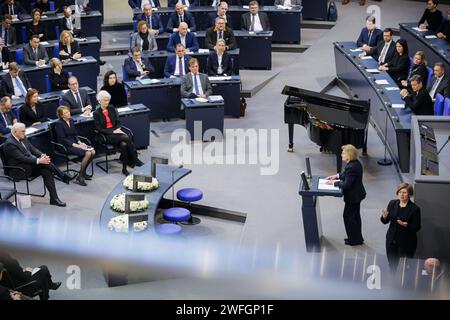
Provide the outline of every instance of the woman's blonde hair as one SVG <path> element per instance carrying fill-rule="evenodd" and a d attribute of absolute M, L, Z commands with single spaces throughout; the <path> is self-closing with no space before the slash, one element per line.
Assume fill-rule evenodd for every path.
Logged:
<path fill-rule="evenodd" d="M 57 117 L 60 119 L 62 119 L 63 115 L 63 112 L 66 111 L 66 110 L 70 112 L 70 108 L 64 105 L 62 105 L 58 107 L 56 111 Z"/>
<path fill-rule="evenodd" d="M 402 183 L 398 185 L 396 190 L 396 194 L 397 196 L 399 192 L 404 189 L 408 192 L 408 194 L 410 197 L 413 196 L 414 193 L 413 188 L 410 184 L 406 183 Z"/>
<path fill-rule="evenodd" d="M 353 145 L 349 144 L 342 146 L 342 149 L 344 153 L 346 153 L 350 161 L 355 160 L 358 158 L 358 151 Z"/>
<path fill-rule="evenodd" d="M 65 36 L 65 35 L 69 35 L 70 37 L 70 43 L 74 42 L 74 39 L 72 33 L 67 30 L 65 30 L 61 32 L 60 37 L 60 42 L 63 43 L 64 43 L 63 40 Z"/>

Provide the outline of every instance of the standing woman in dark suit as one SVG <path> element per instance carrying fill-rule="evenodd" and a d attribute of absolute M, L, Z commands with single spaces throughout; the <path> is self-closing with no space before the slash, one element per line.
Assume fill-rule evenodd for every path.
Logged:
<path fill-rule="evenodd" d="M 400 257 L 404 257 L 413 258 L 417 245 L 417 238 L 416 233 L 421 229 L 421 215 L 420 208 L 409 199 L 413 194 L 413 187 L 407 183 L 402 183 L 397 187 L 396 194 L 399 199 L 390 201 L 387 208 L 381 209 L 382 215 L 380 219 L 383 224 L 390 224 L 386 236 L 386 251 L 389 264 L 392 271 L 396 272 Z"/>
<path fill-rule="evenodd" d="M 50 83 L 51 87 L 51 91 L 56 91 L 65 90 L 69 89 L 68 85 L 68 81 L 69 75 L 63 68 L 61 61 L 57 58 L 52 58 L 50 61 L 50 65 L 52 69 L 50 71 L 48 76 L 49 76 Z"/>
<path fill-rule="evenodd" d="M 43 105 L 39 103 L 38 98 L 39 98 L 37 89 L 30 89 L 27 93 L 25 100 L 25 104 L 20 107 L 20 122 L 24 123 L 27 127 L 39 124 L 43 122 L 47 121 L 47 117 L 44 114 L 44 110 Z"/>
<path fill-rule="evenodd" d="M 105 74 L 102 88 L 99 90 L 105 90 L 111 95 L 111 99 L 110 104 L 117 108 L 124 106 L 128 104 L 126 91 L 124 85 L 118 81 L 116 72 L 112 70 L 108 70 Z"/>
<path fill-rule="evenodd" d="M 86 175 L 86 170 L 93 159 L 95 155 L 95 149 L 79 140 L 77 131 L 75 127 L 74 122 L 71 117 L 70 108 L 66 106 L 59 106 L 57 109 L 57 115 L 59 120 L 55 122 L 55 133 L 57 142 L 64 145 L 69 153 L 76 155 L 82 158 L 79 174 L 76 180 L 81 186 L 87 186 L 85 180 L 91 180 L 91 178 Z"/>
<path fill-rule="evenodd" d="M 44 24 L 41 20 L 41 16 L 42 12 L 40 9 L 34 8 L 31 13 L 32 21 L 28 24 L 27 29 L 27 39 L 29 40 L 34 35 L 38 35 L 40 39 L 40 41 L 45 41 L 47 38 L 47 31 Z"/>
<path fill-rule="evenodd" d="M 225 40 L 219 39 L 216 44 L 215 51 L 211 52 L 208 58 L 207 65 L 207 72 L 209 76 L 226 76 L 232 74 L 232 63 L 230 55 L 225 51 L 226 47 Z"/>
<path fill-rule="evenodd" d="M 420 75 L 422 80 L 423 85 L 426 89 L 426 85 L 428 80 L 428 70 L 426 66 L 427 64 L 425 53 L 422 51 L 417 51 L 414 56 L 413 59 L 413 65 L 412 65 L 408 75 L 407 79 L 401 81 L 402 88 L 406 88 L 410 94 L 411 93 L 413 92 L 411 85 L 411 78 L 415 75 Z"/>
<path fill-rule="evenodd" d="M 379 67 L 379 70 L 383 71 L 387 71 L 388 73 L 397 84 L 401 88 L 401 81 L 407 79 L 409 70 L 410 62 L 408 54 L 408 46 L 406 40 L 400 38 L 396 43 L 396 51 L 392 60 Z"/>
<path fill-rule="evenodd" d="M 120 126 L 119 116 L 118 112 L 114 107 L 110 105 L 111 95 L 106 91 L 100 91 L 97 95 L 97 99 L 100 105 L 100 107 L 95 110 L 93 114 L 95 128 L 106 137 L 106 143 L 119 146 L 121 151 L 120 158 L 123 166 L 122 173 L 128 176 L 127 165 L 131 167 L 144 165 L 138 158 L 136 150 L 132 138 L 123 131 Z"/>
<path fill-rule="evenodd" d="M 66 30 L 65 30 L 61 32 L 59 44 L 59 53 L 60 57 L 62 60 L 73 59 L 80 59 L 81 55 L 78 42 L 74 39 L 72 33 Z"/>
<path fill-rule="evenodd" d="M 342 189 L 344 197 L 345 206 L 343 215 L 346 232 L 348 238 L 344 239 L 346 245 L 354 246 L 357 245 L 362 245 L 364 241 L 363 239 L 361 230 L 362 226 L 360 212 L 360 203 L 366 196 L 366 192 L 362 182 L 363 176 L 363 169 L 361 164 L 357 158 L 358 156 L 358 150 L 352 145 L 349 144 L 342 146 L 342 160 L 348 163 L 347 164 L 343 173 L 327 177 L 329 184 L 333 184 Z"/>

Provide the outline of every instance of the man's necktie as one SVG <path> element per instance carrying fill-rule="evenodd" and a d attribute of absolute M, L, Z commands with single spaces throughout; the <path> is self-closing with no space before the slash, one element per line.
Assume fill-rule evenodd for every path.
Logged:
<path fill-rule="evenodd" d="M 379 57 L 379 64 L 381 64 L 385 62 L 385 58 L 388 47 L 389 46 L 388 43 L 385 43 L 385 44 Z"/>
<path fill-rule="evenodd" d="M 4 118 L 5 124 L 6 126 L 10 126 L 11 125 L 11 121 L 10 121 L 7 113 L 2 112 L 3 120 Z"/>
<path fill-rule="evenodd" d="M 33 49 L 35 56 L 35 60 L 38 61 L 39 60 L 38 53 L 37 49 L 35 48 Z"/>
<path fill-rule="evenodd" d="M 147 23 L 149 27 L 150 31 L 152 28 L 152 26 L 151 17 L 147 17 Z"/>
<path fill-rule="evenodd" d="M 75 94 L 76 101 L 78 105 L 82 110 L 83 106 L 81 102 L 81 98 L 79 92 L 78 92 L 76 93 Z"/>
<path fill-rule="evenodd" d="M 194 92 L 198 97 L 199 93 L 199 87 L 197 79 L 197 75 L 194 75 L 194 91 L 196 92 Z"/>
<path fill-rule="evenodd" d="M 179 57 L 179 74 L 180 76 L 184 75 L 183 68 L 182 59 L 183 58 Z"/>
<path fill-rule="evenodd" d="M 367 45 L 370 45 L 370 43 L 372 35 L 372 31 L 369 31 L 369 35 L 367 36 L 369 36 Z"/>
<path fill-rule="evenodd" d="M 14 77 L 17 86 L 23 97 L 25 97 L 27 93 L 21 82 L 17 76 L 15 79 Z"/>
<path fill-rule="evenodd" d="M 254 31 L 255 17 L 255 15 L 251 14 L 251 22 L 250 31 Z"/>
<path fill-rule="evenodd" d="M 440 79 L 438 78 L 436 78 L 430 91 L 430 95 L 433 99 L 435 96 L 435 92 L 437 89 L 439 82 Z"/>
<path fill-rule="evenodd" d="M 218 36 L 219 39 L 223 39 L 223 32 L 221 31 L 219 31 L 219 38 Z"/>
<path fill-rule="evenodd" d="M 31 155 L 31 153 L 27 148 L 23 142 L 24 141 L 20 141 L 20 142 L 24 149 L 27 155 Z"/>
<path fill-rule="evenodd" d="M 180 23 L 184 22 L 183 16 L 181 14 L 179 17 Z"/>

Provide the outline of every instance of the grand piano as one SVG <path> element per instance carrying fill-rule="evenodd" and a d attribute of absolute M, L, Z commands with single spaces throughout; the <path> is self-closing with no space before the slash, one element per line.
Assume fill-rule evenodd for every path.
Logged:
<path fill-rule="evenodd" d="M 333 152 L 336 156 L 337 168 L 337 172 L 340 172 L 342 168 L 341 147 L 346 144 L 351 144 L 358 148 L 362 148 L 365 154 L 367 150 L 367 128 L 370 105 L 370 101 L 353 100 L 325 94 L 315 92 L 290 86 L 285 86 L 281 94 L 288 95 L 284 105 L 284 121 L 288 124 L 289 136 L 289 145 L 288 152 L 293 152 L 293 146 L 294 124 L 298 124 L 305 127 L 311 140 L 320 146 L 320 152 Z"/>

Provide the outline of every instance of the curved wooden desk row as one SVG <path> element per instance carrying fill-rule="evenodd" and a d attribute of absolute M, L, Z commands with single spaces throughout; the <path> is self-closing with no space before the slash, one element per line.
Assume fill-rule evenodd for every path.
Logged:
<path fill-rule="evenodd" d="M 403 23 L 399 24 L 400 28 L 400 37 L 407 41 L 410 55 L 411 56 L 418 51 L 423 51 L 427 57 L 428 66 L 432 67 L 436 62 L 443 62 L 446 66 L 446 70 L 450 70 L 450 43 L 446 40 L 437 38 L 434 32 L 428 30 L 420 31 L 416 30 L 417 24 L 416 22 L 413 23 Z"/>
<path fill-rule="evenodd" d="M 272 41 L 276 42 L 283 43 L 295 43 L 297 44 L 301 42 L 301 18 L 302 8 L 293 8 L 290 10 L 279 9 L 273 6 L 260 7 L 260 11 L 267 13 L 270 22 L 271 28 L 274 32 Z M 209 18 L 207 14 L 218 11 L 211 6 L 204 6 L 200 7 L 193 7 L 188 10 L 194 17 L 197 31 L 205 31 Z M 230 6 L 228 12 L 231 16 L 233 29 L 237 31 L 241 29 L 241 15 L 250 11 L 246 9 L 240 6 Z M 160 15 L 163 26 L 166 27 L 170 16 L 175 10 L 175 8 L 169 8 L 160 8 L 155 12 Z M 135 18 L 142 14 L 142 10 L 135 10 L 134 13 Z"/>
<path fill-rule="evenodd" d="M 357 46 L 355 42 L 336 42 L 334 45 L 336 72 L 338 78 L 344 81 L 357 99 L 370 100 L 371 105 L 370 110 L 370 119 L 382 141 L 386 144 L 393 160 L 402 172 L 409 172 L 411 120 L 412 111 L 408 109 L 395 108 L 396 104 L 400 104 L 404 105 L 404 101 L 401 99 L 398 88 L 394 80 L 386 72 L 370 73 L 366 69 L 378 69 L 378 62 L 372 58 L 368 59 L 360 59 L 358 55 L 362 52 L 354 52 Z M 381 85 L 376 83 L 377 80 L 383 80 L 389 83 L 386 85 Z M 397 90 L 389 91 L 389 87 L 397 87 Z M 388 118 L 386 127 L 386 114 Z"/>

